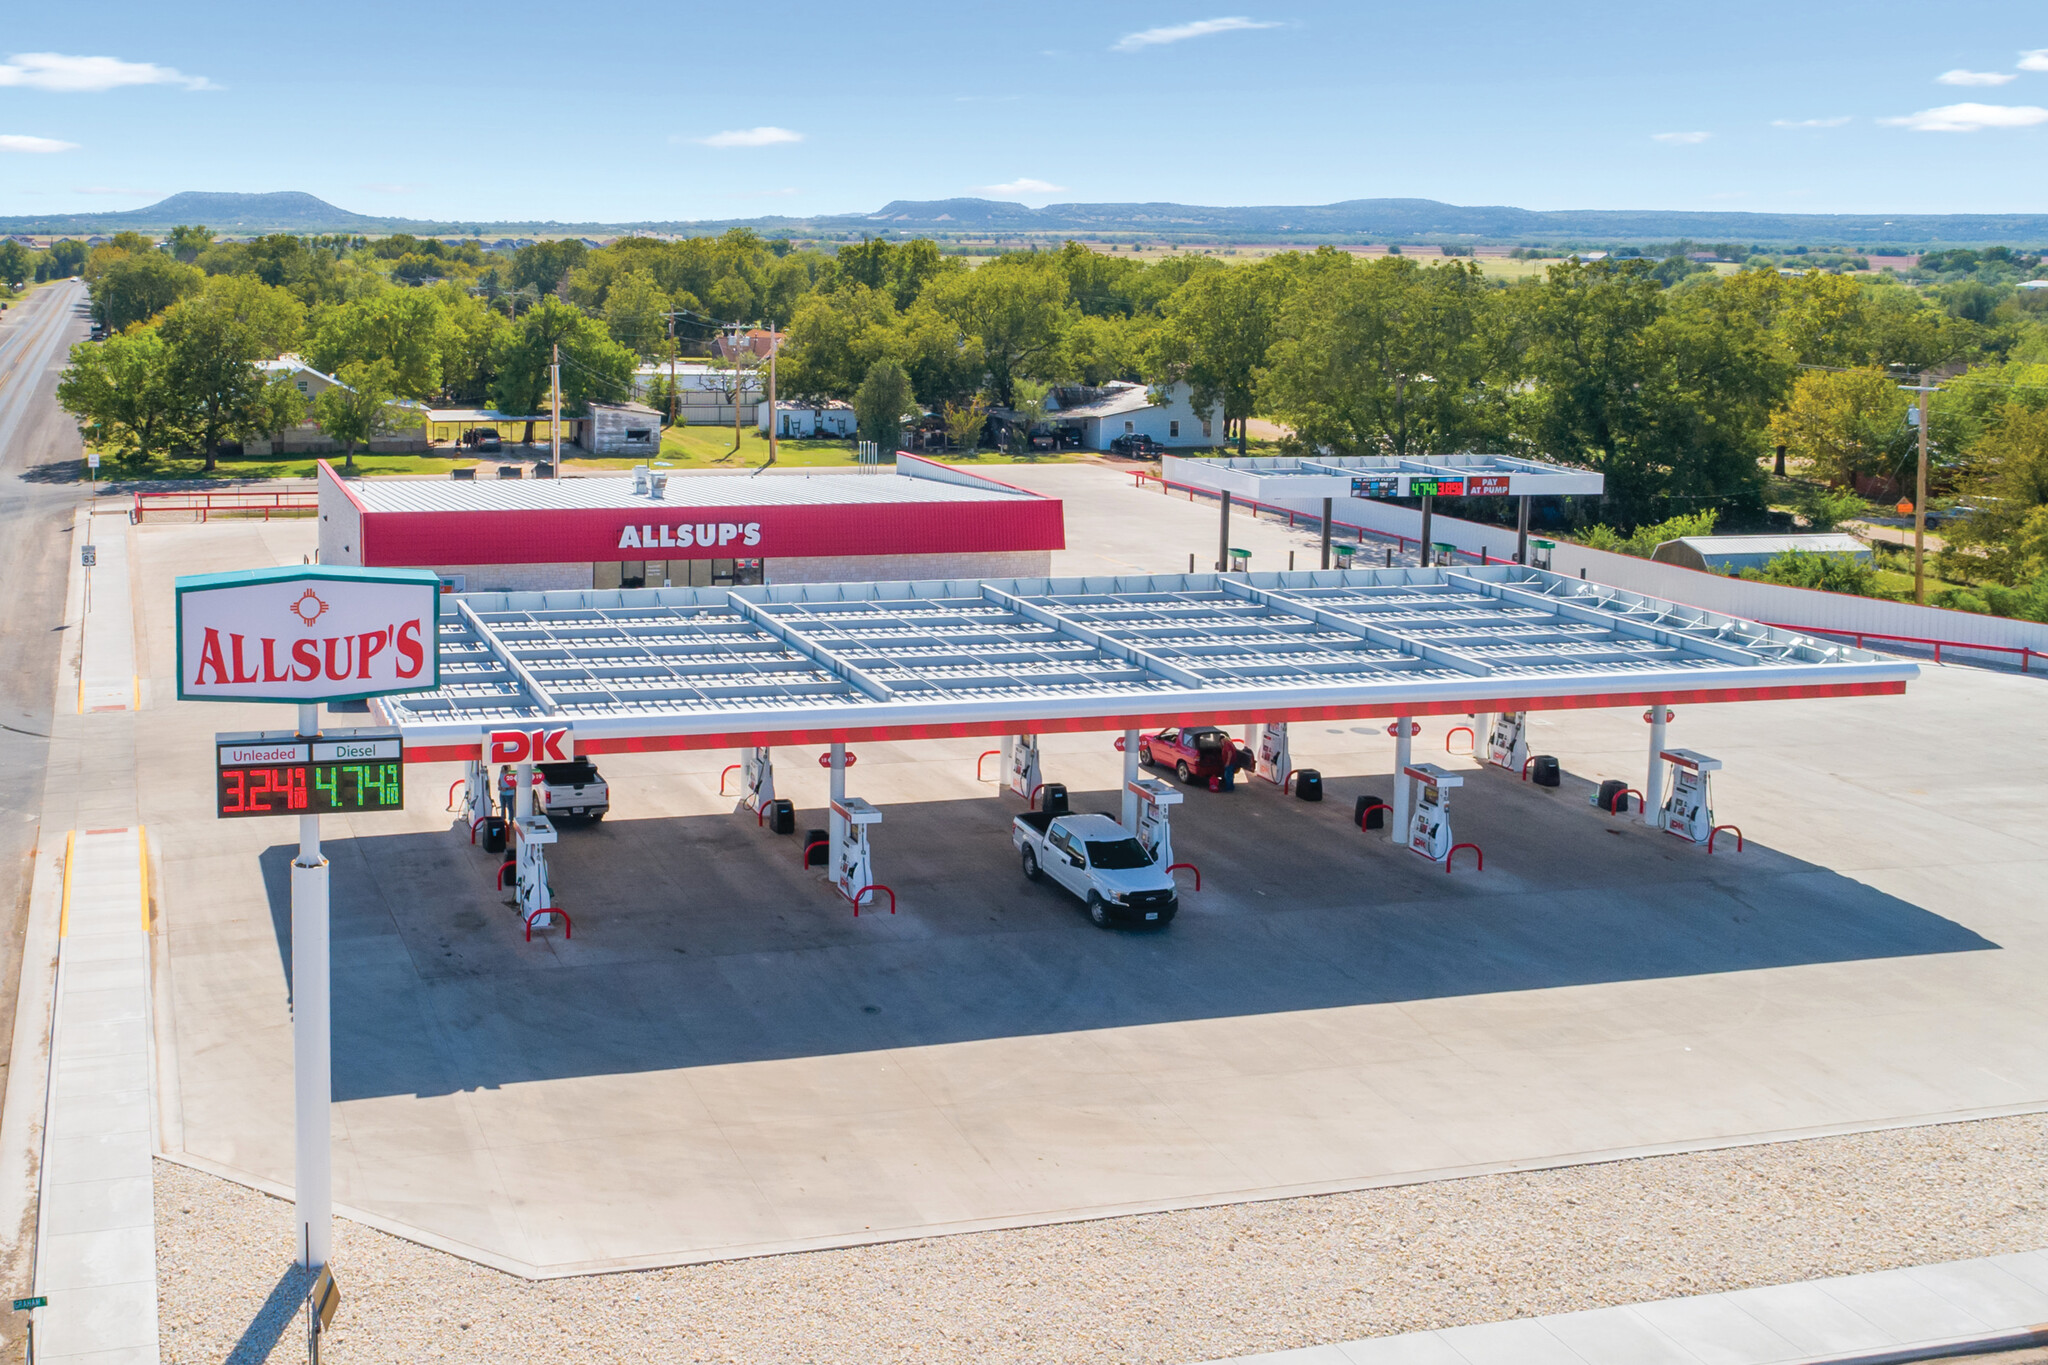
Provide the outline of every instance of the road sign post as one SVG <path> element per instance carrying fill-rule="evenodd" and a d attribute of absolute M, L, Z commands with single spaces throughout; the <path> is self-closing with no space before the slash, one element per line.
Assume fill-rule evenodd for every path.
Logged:
<path fill-rule="evenodd" d="M 402 805 L 402 778 L 385 770 L 403 763 L 393 731 L 321 734 L 320 703 L 434 689 L 438 684 L 438 578 L 430 572 L 308 566 L 180 577 L 176 582 L 179 699 L 296 704 L 298 725 L 292 735 L 237 735 L 216 737 L 216 786 L 218 815 L 298 814 L 299 848 L 290 868 L 295 1147 L 295 1260 L 325 1273 L 332 1246 L 330 923 L 329 866 L 321 851 L 319 811 L 389 808 L 394 783 Z M 317 1328 L 309 1327 L 309 1350 L 317 1361 Z"/>

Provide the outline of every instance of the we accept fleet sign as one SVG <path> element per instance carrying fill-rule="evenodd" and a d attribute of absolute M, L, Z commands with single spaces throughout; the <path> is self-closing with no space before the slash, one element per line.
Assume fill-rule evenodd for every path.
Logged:
<path fill-rule="evenodd" d="M 428 571 L 304 566 L 179 577 L 176 581 L 179 699 L 187 700 L 257 701 L 307 703 L 432 690 L 438 686 L 438 578 Z"/>

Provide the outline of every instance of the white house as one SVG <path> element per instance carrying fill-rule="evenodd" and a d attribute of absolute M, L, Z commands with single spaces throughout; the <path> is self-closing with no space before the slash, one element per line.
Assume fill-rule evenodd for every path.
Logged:
<path fill-rule="evenodd" d="M 1058 388 L 1049 398 L 1048 424 L 1064 428 L 1079 428 L 1084 448 L 1106 451 L 1117 437 L 1143 435 L 1167 447 L 1198 447 L 1218 444 L 1222 415 L 1220 407 L 1207 414 L 1198 413 L 1192 405 L 1188 385 L 1178 382 L 1164 390 L 1165 403 L 1154 403 L 1152 390 L 1141 384 L 1117 380 L 1098 388 L 1075 386 Z"/>
<path fill-rule="evenodd" d="M 340 383 L 338 379 L 312 367 L 295 353 L 285 353 L 275 359 L 255 362 L 255 368 L 267 378 L 281 374 L 289 376 L 298 392 L 306 398 L 309 405 L 323 391 Z"/>
<path fill-rule="evenodd" d="M 755 370 L 735 370 L 700 362 L 677 362 L 672 366 L 667 362 L 643 364 L 636 369 L 633 382 L 635 399 L 651 399 L 659 386 L 667 386 L 672 369 L 677 390 L 677 421 L 681 424 L 733 425 L 735 420 L 732 400 L 734 384 L 739 384 L 739 421 L 756 424 L 766 381 L 765 374 Z"/>
<path fill-rule="evenodd" d="M 856 416 L 851 404 L 841 400 L 829 400 L 817 405 L 780 401 L 775 404 L 778 437 L 786 439 L 849 437 L 855 433 L 857 426 Z M 757 429 L 764 433 L 769 430 L 767 405 L 760 404 Z"/>

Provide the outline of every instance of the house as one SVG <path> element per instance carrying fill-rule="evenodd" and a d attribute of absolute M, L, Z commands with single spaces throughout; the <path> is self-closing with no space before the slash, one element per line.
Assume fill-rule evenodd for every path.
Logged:
<path fill-rule="evenodd" d="M 255 368 L 266 377 L 283 374 L 291 377 L 298 392 L 305 397 L 309 405 L 324 391 L 340 383 L 335 377 L 315 369 L 295 353 L 285 353 L 275 359 L 255 362 Z"/>
<path fill-rule="evenodd" d="M 661 414 L 656 409 L 637 402 L 614 404 L 591 403 L 589 416 L 575 420 L 576 442 L 587 453 L 599 455 L 657 454 L 661 444 Z"/>
<path fill-rule="evenodd" d="M 1119 436 L 1145 436 L 1164 446 L 1180 448 L 1215 445 L 1222 416 L 1220 408 L 1204 415 L 1192 407 L 1189 386 L 1182 382 L 1173 383 L 1157 395 L 1167 401 L 1154 403 L 1155 392 L 1142 384 L 1117 381 L 1098 387 L 1063 386 L 1049 395 L 1047 425 L 1077 431 L 1083 448 L 1106 451 Z"/>
<path fill-rule="evenodd" d="M 255 368 L 267 377 L 287 374 L 307 404 L 307 418 L 294 427 L 262 437 L 246 438 L 242 443 L 243 454 L 255 456 L 306 453 L 336 453 L 342 450 L 341 444 L 326 434 L 312 417 L 312 404 L 326 389 L 349 387 L 337 378 L 310 366 L 298 355 L 288 352 L 272 360 L 255 362 Z M 416 424 L 370 440 L 366 450 L 378 453 L 420 453 L 430 448 L 424 429 Z M 419 404 L 406 400 L 396 405 L 424 410 Z"/>
<path fill-rule="evenodd" d="M 644 364 L 636 369 L 633 381 L 634 399 L 650 399 L 659 392 L 665 392 L 672 372 L 676 389 L 675 411 L 677 424 L 735 425 L 734 396 L 739 402 L 738 422 L 757 425 L 766 376 L 756 370 L 680 361 Z M 665 411 L 669 410 L 666 400 L 659 405 Z"/>
<path fill-rule="evenodd" d="M 2017 287 L 2023 290 L 2033 290 L 2048 289 L 2048 280 L 2027 280 L 2019 283 Z"/>
<path fill-rule="evenodd" d="M 741 337 L 722 333 L 712 341 L 713 354 L 718 358 L 729 361 L 736 356 L 748 355 L 755 360 L 766 360 L 775 341 L 775 334 L 767 330 L 755 328 L 748 331 Z"/>
<path fill-rule="evenodd" d="M 1686 537 L 1660 543 L 1650 557 L 1655 561 L 1698 570 L 1735 576 L 1745 569 L 1761 569 L 1780 554 L 1795 552 L 1846 556 L 1860 563 L 1870 563 L 1873 557 L 1870 547 L 1852 536 L 1838 533 L 1818 534 Z"/>
<path fill-rule="evenodd" d="M 816 438 L 851 437 L 857 429 L 857 421 L 852 404 L 841 400 L 828 400 L 817 405 L 778 400 L 775 406 L 777 425 L 776 434 L 781 438 Z M 756 428 L 765 433 L 769 430 L 768 415 L 763 403 Z"/>

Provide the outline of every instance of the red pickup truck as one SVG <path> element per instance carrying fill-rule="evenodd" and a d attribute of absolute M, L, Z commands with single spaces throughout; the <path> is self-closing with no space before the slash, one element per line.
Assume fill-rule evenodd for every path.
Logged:
<path fill-rule="evenodd" d="M 1144 764 L 1172 768 L 1180 782 L 1207 784 L 1211 778 L 1219 778 L 1232 769 L 1250 766 L 1250 753 L 1242 748 L 1221 728 L 1213 726 L 1183 726 L 1167 728 L 1139 738 L 1139 758 Z"/>

